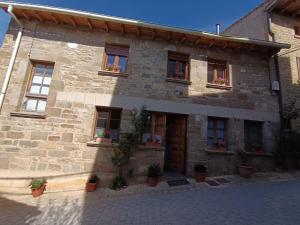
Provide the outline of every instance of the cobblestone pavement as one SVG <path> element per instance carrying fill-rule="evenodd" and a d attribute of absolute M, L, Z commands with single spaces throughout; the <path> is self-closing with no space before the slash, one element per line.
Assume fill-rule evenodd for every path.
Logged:
<path fill-rule="evenodd" d="M 297 180 L 261 183 L 245 183 L 240 185 L 230 186 L 219 188 L 209 188 L 205 187 L 194 190 L 164 194 L 158 193 L 148 193 L 139 195 L 110 198 L 98 198 L 96 193 L 89 193 L 85 198 L 65 197 L 59 201 L 49 199 L 46 204 L 39 204 L 40 199 L 35 202 L 19 202 L 2 197 L 0 197 L 0 225 L 20 225 L 25 224 L 44 225 L 88 225 L 92 224 L 109 225 L 189 225 L 258 225 L 300 225 L 300 179 Z"/>

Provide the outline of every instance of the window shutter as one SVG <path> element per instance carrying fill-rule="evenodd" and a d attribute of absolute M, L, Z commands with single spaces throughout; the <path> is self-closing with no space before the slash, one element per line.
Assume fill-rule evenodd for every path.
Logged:
<path fill-rule="evenodd" d="M 107 44 L 105 47 L 105 51 L 107 54 L 116 55 L 123 56 L 127 56 L 128 58 L 129 52 L 129 47 L 124 46 L 114 45 Z"/>
<path fill-rule="evenodd" d="M 298 57 L 296 58 L 297 62 L 298 76 L 298 80 L 300 80 L 300 57 Z"/>

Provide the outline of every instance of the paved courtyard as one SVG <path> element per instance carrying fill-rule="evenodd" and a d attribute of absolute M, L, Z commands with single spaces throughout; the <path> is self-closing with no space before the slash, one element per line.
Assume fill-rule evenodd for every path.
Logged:
<path fill-rule="evenodd" d="M 219 188 L 213 188 L 205 187 L 195 190 L 164 194 L 154 193 L 149 193 L 140 195 L 109 198 L 97 198 L 97 193 L 90 193 L 82 200 L 72 197 L 66 197 L 57 201 L 49 199 L 46 204 L 39 204 L 39 200 L 31 200 L 36 202 L 29 202 L 21 203 L 0 196 L 0 225 L 27 224 L 42 225 L 62 225 L 66 224 L 71 225 L 90 225 L 90 224 L 113 225 L 210 225 L 300 225 L 300 180 L 287 181 L 262 183 L 249 183 Z"/>

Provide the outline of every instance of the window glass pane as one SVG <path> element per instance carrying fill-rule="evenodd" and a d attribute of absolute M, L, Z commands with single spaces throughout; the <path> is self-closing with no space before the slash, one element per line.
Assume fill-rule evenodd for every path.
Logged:
<path fill-rule="evenodd" d="M 100 111 L 102 112 L 99 112 L 99 118 L 103 118 L 104 119 L 108 118 L 109 113 L 104 111 Z"/>
<path fill-rule="evenodd" d="M 172 60 L 169 60 L 168 63 L 168 77 L 172 77 L 176 76 L 176 61 Z"/>
<path fill-rule="evenodd" d="M 42 84 L 43 77 L 39 76 L 34 76 L 33 79 L 32 83 L 37 84 Z"/>
<path fill-rule="evenodd" d="M 213 136 L 213 130 L 212 129 L 208 129 L 207 134 L 207 136 L 212 138 Z"/>
<path fill-rule="evenodd" d="M 28 111 L 35 111 L 36 110 L 37 100 L 33 99 L 29 99 L 27 100 L 26 109 Z"/>
<path fill-rule="evenodd" d="M 111 120 L 110 123 L 110 129 L 118 129 L 119 127 L 119 125 L 120 121 L 118 120 Z"/>
<path fill-rule="evenodd" d="M 208 146 L 212 147 L 213 145 L 213 139 L 209 138 L 208 137 L 207 144 Z"/>
<path fill-rule="evenodd" d="M 178 62 L 179 64 L 179 77 L 180 79 L 184 79 L 185 77 L 186 62 Z"/>
<path fill-rule="evenodd" d="M 126 69 L 127 57 L 121 56 L 119 56 L 119 62 L 120 72 L 122 73 L 126 72 Z"/>
<path fill-rule="evenodd" d="M 115 55 L 108 55 L 108 65 L 106 66 L 113 66 L 114 64 L 115 59 Z"/>
<path fill-rule="evenodd" d="M 208 119 L 208 128 L 213 128 L 213 120 L 212 119 Z"/>
<path fill-rule="evenodd" d="M 42 87 L 41 92 L 42 95 L 48 95 L 49 91 L 49 87 Z"/>
<path fill-rule="evenodd" d="M 114 143 L 115 142 L 118 140 L 119 134 L 119 130 L 117 129 L 111 129 L 110 132 L 110 137 Z"/>
<path fill-rule="evenodd" d="M 208 82 L 211 83 L 213 82 L 214 69 L 213 65 L 209 64 L 208 67 Z"/>
<path fill-rule="evenodd" d="M 112 110 L 111 113 L 111 119 L 120 119 L 120 111 L 118 110 Z"/>
<path fill-rule="evenodd" d="M 44 72 L 45 74 L 45 76 L 50 77 L 52 77 L 53 70 L 53 66 L 48 66 L 48 68 L 45 68 Z"/>
<path fill-rule="evenodd" d="M 224 139 L 225 133 L 223 130 L 217 130 L 216 134 L 217 132 L 217 138 L 219 138 Z"/>
<path fill-rule="evenodd" d="M 50 77 L 45 77 L 43 81 L 43 84 L 46 85 L 50 85 L 52 78 Z"/>
<path fill-rule="evenodd" d="M 37 107 L 37 111 L 45 111 L 46 105 L 46 101 L 43 100 L 39 100 L 38 103 Z"/>
<path fill-rule="evenodd" d="M 106 126 L 107 120 L 105 119 L 98 119 L 97 124 L 97 128 L 106 128 Z"/>
<path fill-rule="evenodd" d="M 223 120 L 218 120 L 217 123 L 217 128 L 220 129 L 224 129 L 225 127 L 225 121 Z"/>
<path fill-rule="evenodd" d="M 35 68 L 34 74 L 37 76 L 43 76 L 44 72 L 44 68 L 40 67 L 43 65 L 39 65 L 37 64 Z"/>
<path fill-rule="evenodd" d="M 219 65 L 218 66 L 217 75 L 218 79 L 222 79 L 221 80 L 223 79 L 224 81 L 225 77 L 224 70 L 223 66 Z"/>
<path fill-rule="evenodd" d="M 30 94 L 39 94 L 40 93 L 40 89 L 41 87 L 40 86 L 32 85 L 30 89 Z"/>
<path fill-rule="evenodd" d="M 97 127 L 96 129 L 96 133 L 94 134 L 99 135 L 106 133 L 105 132 L 105 128 Z"/>

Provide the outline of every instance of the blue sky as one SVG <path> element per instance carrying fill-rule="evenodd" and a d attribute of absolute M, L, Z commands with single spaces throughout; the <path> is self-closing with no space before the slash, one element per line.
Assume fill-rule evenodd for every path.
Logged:
<path fill-rule="evenodd" d="M 192 0 L 127 0 L 97 0 L 92 1 L 86 0 L 85 1 L 81 0 L 29 0 L 31 1 L 22 0 L 23 3 L 29 3 L 54 6 L 88 11 L 115 16 L 136 19 L 160 24 L 194 29 L 198 30 L 214 32 L 216 23 L 221 23 L 223 28 L 229 25 L 244 15 L 256 6 L 262 2 L 262 0 L 212 0 L 208 1 Z M 1 9 L 0 14 L 0 44 L 1 46 L 9 21 L 9 17 Z"/>

